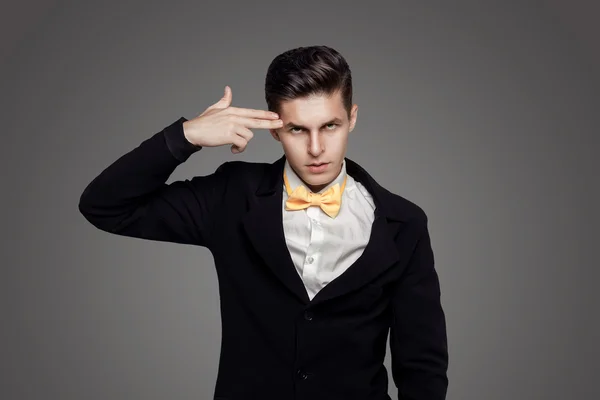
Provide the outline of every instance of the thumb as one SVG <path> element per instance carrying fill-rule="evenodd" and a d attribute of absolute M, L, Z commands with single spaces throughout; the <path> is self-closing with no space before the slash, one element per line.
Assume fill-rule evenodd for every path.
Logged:
<path fill-rule="evenodd" d="M 204 110 L 199 116 L 203 116 L 207 113 L 214 110 L 228 108 L 231 103 L 232 96 L 231 92 L 231 88 L 228 86 L 226 86 L 224 96 L 217 102 L 211 105 Z"/>
<path fill-rule="evenodd" d="M 213 105 L 213 108 L 225 108 L 230 106 L 232 99 L 232 92 L 230 87 L 226 86 L 224 91 L 224 95 L 218 102 Z"/>

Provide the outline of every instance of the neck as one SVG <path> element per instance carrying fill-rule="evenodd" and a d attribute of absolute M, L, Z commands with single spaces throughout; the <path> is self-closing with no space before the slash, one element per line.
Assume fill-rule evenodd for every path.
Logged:
<path fill-rule="evenodd" d="M 332 182 L 330 182 L 325 184 L 314 186 L 316 185 L 311 185 L 307 183 L 301 179 L 305 186 L 309 188 L 311 192 L 316 193 L 318 192 L 324 188 Z"/>

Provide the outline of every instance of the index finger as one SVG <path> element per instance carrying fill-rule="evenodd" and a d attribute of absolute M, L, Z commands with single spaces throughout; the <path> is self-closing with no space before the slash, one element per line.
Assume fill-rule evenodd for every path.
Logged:
<path fill-rule="evenodd" d="M 279 119 L 275 120 L 269 120 L 257 118 L 240 117 L 237 121 L 246 128 L 269 129 L 277 129 L 283 127 L 283 121 Z"/>
<path fill-rule="evenodd" d="M 267 119 L 277 119 L 279 118 L 278 114 L 267 110 L 262 110 L 246 108 L 233 107 L 229 107 L 228 110 L 234 114 L 239 116 L 252 118 Z"/>

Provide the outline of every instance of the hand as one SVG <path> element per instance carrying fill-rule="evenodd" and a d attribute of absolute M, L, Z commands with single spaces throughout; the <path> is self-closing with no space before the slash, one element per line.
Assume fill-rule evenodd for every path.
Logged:
<path fill-rule="evenodd" d="M 208 147 L 213 147 L 231 144 L 231 152 L 235 154 L 242 153 L 254 135 L 250 128 L 275 129 L 281 128 L 283 123 L 279 118 L 278 114 L 269 111 L 231 107 L 232 94 L 230 86 L 226 86 L 224 96 L 216 103 L 212 105 L 196 117 L 183 123 L 184 135 L 189 142 L 197 146 Z"/>

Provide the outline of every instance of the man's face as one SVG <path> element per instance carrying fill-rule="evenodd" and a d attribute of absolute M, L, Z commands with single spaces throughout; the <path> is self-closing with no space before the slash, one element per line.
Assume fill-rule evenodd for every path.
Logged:
<path fill-rule="evenodd" d="M 286 101 L 281 104 L 279 115 L 284 127 L 270 131 L 274 138 L 282 143 L 283 148 L 286 158 L 295 172 L 313 192 L 319 191 L 335 179 L 340 172 L 347 147 L 348 135 L 355 127 L 358 106 L 354 104 L 349 118 L 344 105 L 339 91 L 329 97 L 323 94 Z"/>

